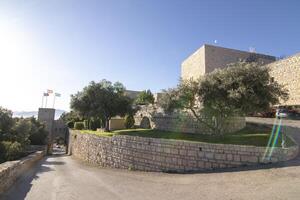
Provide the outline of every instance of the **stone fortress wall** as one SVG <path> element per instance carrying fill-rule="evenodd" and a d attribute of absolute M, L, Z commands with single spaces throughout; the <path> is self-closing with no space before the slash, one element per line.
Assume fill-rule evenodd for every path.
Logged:
<path fill-rule="evenodd" d="M 36 152 L 18 160 L 12 161 L 8 161 L 4 163 L 0 164 L 0 194 L 7 190 L 14 184 L 16 180 L 26 173 L 30 168 L 40 160 L 42 159 L 45 154 L 45 151 L 36 151 Z"/>
<path fill-rule="evenodd" d="M 90 134 L 84 134 L 77 131 L 71 130 L 71 151 L 73 156 L 90 164 L 105 167 L 128 169 L 147 171 L 170 172 L 185 172 L 206 170 L 224 168 L 229 168 L 248 165 L 255 165 L 260 163 L 264 163 L 284 161 L 292 159 L 298 155 L 298 145 L 283 149 L 275 147 L 272 155 L 269 160 L 263 159 L 266 147 L 260 147 L 236 145 L 214 144 L 198 142 L 183 141 L 163 139 L 126 136 L 120 136 L 107 137 Z"/>
<path fill-rule="evenodd" d="M 278 61 L 265 65 L 270 69 L 270 73 L 278 83 L 285 85 L 286 87 L 289 91 L 290 97 L 288 101 L 286 102 L 281 102 L 281 104 L 286 105 L 295 105 L 300 106 L 300 53 L 297 54 Z"/>
<path fill-rule="evenodd" d="M 286 102 L 281 102 L 282 105 L 293 105 L 300 106 L 300 54 L 294 55 L 282 60 L 276 61 L 275 57 L 267 55 L 254 53 L 232 49 L 220 47 L 209 45 L 204 45 L 184 61 L 183 62 L 181 68 L 181 78 L 185 79 L 194 78 L 198 78 L 206 73 L 209 73 L 218 68 L 224 68 L 228 64 L 237 62 L 242 59 L 251 59 L 255 58 L 259 63 L 262 63 L 262 66 L 266 66 L 270 68 L 270 73 L 273 78 L 281 84 L 285 85 L 289 91 L 290 95 L 290 99 Z"/>

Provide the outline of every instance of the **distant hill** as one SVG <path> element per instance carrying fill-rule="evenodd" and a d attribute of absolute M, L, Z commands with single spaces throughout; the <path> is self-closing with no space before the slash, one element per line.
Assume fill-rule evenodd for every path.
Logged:
<path fill-rule="evenodd" d="M 26 118 L 34 116 L 36 118 L 37 118 L 38 112 L 39 111 L 14 111 L 13 113 L 13 117 L 21 117 Z M 62 113 L 66 112 L 66 111 L 58 109 L 56 109 L 55 114 L 55 119 L 58 119 L 61 115 Z"/>

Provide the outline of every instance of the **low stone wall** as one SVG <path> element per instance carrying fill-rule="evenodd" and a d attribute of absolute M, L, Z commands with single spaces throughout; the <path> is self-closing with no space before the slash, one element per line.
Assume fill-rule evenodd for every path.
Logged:
<path fill-rule="evenodd" d="M 128 169 L 148 171 L 183 172 L 236 167 L 246 165 L 256 165 L 260 163 L 285 161 L 296 157 L 298 153 L 298 146 L 283 149 L 281 148 L 274 148 L 273 153 L 269 160 L 262 160 L 266 149 L 267 148 L 261 147 L 234 145 L 214 144 L 198 142 L 183 141 L 162 139 L 127 136 L 121 136 L 105 137 L 89 134 L 83 134 L 78 131 L 71 131 L 72 155 L 75 157 L 94 165 L 108 167 Z"/>
<path fill-rule="evenodd" d="M 143 125 L 143 122 L 145 122 L 145 117 L 135 117 L 135 125 L 140 127 L 156 129 L 166 131 L 170 131 L 188 133 L 212 134 L 212 130 L 207 127 L 203 124 L 199 123 L 195 118 L 191 117 L 184 117 L 164 116 L 154 116 L 148 118 L 150 122 L 150 126 L 148 127 Z M 228 121 L 224 127 L 224 129 L 226 133 L 230 133 L 235 132 L 244 128 L 246 125 L 245 117 L 235 117 Z"/>
<path fill-rule="evenodd" d="M 143 128 L 149 128 L 167 131 L 181 132 L 186 133 L 195 133 L 208 134 L 212 134 L 212 130 L 202 123 L 200 123 L 191 115 L 175 113 L 171 114 L 165 114 L 162 109 L 157 107 L 153 105 L 149 105 L 147 106 L 140 106 L 140 110 L 138 111 L 134 117 L 135 119 L 135 126 Z M 246 126 L 246 122 L 245 117 L 233 117 L 226 122 L 223 128 L 225 133 L 230 133 L 238 131 L 242 129 Z"/>
<path fill-rule="evenodd" d="M 4 163 L 0 164 L 0 194 L 7 190 L 11 186 L 15 183 L 15 181 L 31 167 L 44 156 L 44 151 L 38 151 L 36 152 L 31 154 L 19 160 L 12 161 L 8 161 Z"/>

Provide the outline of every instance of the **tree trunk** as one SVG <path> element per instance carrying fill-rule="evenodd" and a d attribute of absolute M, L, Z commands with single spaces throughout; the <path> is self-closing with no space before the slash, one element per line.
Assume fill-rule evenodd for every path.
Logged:
<path fill-rule="evenodd" d="M 109 122 L 109 118 L 106 118 L 105 121 L 105 131 L 108 132 L 110 131 Z"/>

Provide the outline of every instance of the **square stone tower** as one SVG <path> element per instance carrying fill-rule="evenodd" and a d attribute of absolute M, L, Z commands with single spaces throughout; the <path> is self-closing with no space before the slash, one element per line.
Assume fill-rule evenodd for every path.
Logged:
<path fill-rule="evenodd" d="M 205 74 L 213 71 L 218 68 L 225 68 L 229 64 L 237 62 L 241 60 L 251 59 L 255 59 L 259 62 L 264 64 L 268 64 L 275 61 L 277 59 L 273 56 L 237 50 L 221 47 L 210 45 L 205 44 L 185 60 L 183 62 L 181 66 L 181 79 L 187 79 L 194 78 L 196 79 Z"/>
<path fill-rule="evenodd" d="M 54 124 L 55 114 L 55 109 L 51 108 L 39 108 L 38 115 L 38 119 L 40 122 L 44 122 L 46 126 L 46 130 L 49 132 L 48 139 L 48 147 L 47 149 L 50 154 L 52 153 L 52 149 L 53 131 L 54 127 L 55 123 Z"/>

